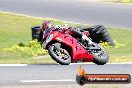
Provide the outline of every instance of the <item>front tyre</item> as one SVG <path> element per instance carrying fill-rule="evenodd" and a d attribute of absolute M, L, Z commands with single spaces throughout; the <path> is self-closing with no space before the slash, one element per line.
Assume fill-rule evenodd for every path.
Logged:
<path fill-rule="evenodd" d="M 103 65 L 107 63 L 109 59 L 108 53 L 104 50 L 104 48 L 100 46 L 98 44 L 98 47 L 100 47 L 100 50 L 94 50 L 93 49 L 92 54 L 94 57 L 94 61 L 93 62 L 98 65 Z"/>
<path fill-rule="evenodd" d="M 54 60 L 58 63 L 62 65 L 69 65 L 71 62 L 71 57 L 69 53 L 65 48 L 61 47 L 61 44 L 60 43 L 57 43 L 50 45 L 48 49 L 49 54 L 52 58 Z"/>

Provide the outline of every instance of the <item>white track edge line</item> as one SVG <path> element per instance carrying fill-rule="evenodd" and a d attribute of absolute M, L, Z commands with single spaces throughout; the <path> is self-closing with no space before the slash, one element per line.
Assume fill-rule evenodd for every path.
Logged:
<path fill-rule="evenodd" d="M 20 80 L 20 82 L 24 83 L 28 83 L 37 82 L 35 83 L 40 82 L 75 82 L 75 80 L 71 79 L 56 79 L 54 80 Z"/>
<path fill-rule="evenodd" d="M 38 65 L 36 64 L 0 64 L 0 68 L 2 66 L 25 66 L 34 65 Z M 94 66 L 94 63 L 72 63 L 69 65 L 89 65 L 93 64 Z M 108 63 L 105 65 L 110 64 L 132 64 L 132 62 L 124 62 L 120 63 Z"/>
<path fill-rule="evenodd" d="M 0 66 L 28 66 L 28 64 L 0 64 Z"/>
<path fill-rule="evenodd" d="M 89 64 L 96 64 L 94 63 L 72 63 L 69 65 L 79 65 L 83 64 L 81 65 L 86 64 L 84 65 Z M 106 63 L 109 64 L 132 64 L 132 62 L 122 62 L 120 63 Z M 104 65 L 105 65 L 105 64 L 104 63 Z"/>

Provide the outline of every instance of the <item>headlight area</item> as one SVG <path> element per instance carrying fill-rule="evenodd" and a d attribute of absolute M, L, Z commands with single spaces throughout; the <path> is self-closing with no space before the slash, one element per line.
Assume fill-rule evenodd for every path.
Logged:
<path fill-rule="evenodd" d="M 49 35 L 48 36 L 44 42 L 43 42 L 42 46 L 45 50 L 47 45 L 52 39 L 53 37 L 53 34 Z"/>
<path fill-rule="evenodd" d="M 52 34 L 47 37 L 45 42 L 47 43 L 51 41 L 53 37 L 53 34 Z"/>

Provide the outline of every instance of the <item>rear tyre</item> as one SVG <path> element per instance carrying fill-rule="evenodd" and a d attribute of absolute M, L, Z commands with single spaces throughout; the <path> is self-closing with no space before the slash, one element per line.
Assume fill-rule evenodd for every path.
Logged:
<path fill-rule="evenodd" d="M 69 65 L 71 62 L 71 57 L 69 53 L 65 48 L 61 47 L 61 45 L 59 43 L 55 43 L 55 44 L 50 45 L 48 49 L 49 54 L 52 58 L 54 60 L 58 63 L 62 65 Z"/>

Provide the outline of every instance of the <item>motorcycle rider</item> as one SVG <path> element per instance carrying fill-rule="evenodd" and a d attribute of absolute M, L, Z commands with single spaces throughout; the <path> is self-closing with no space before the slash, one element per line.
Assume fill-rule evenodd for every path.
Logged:
<path fill-rule="evenodd" d="M 68 28 L 64 28 L 67 30 L 71 32 L 71 33 L 68 34 L 74 34 L 75 35 L 84 41 L 85 41 L 89 44 L 87 45 L 92 45 L 93 43 L 86 35 L 81 32 L 80 32 L 78 28 L 66 27 Z M 51 30 L 57 30 L 62 28 L 60 26 L 56 27 L 53 25 L 51 21 L 45 20 L 47 21 L 43 21 L 42 23 L 41 30 L 41 35 L 43 34 L 44 35 L 45 33 L 50 31 Z M 39 36 L 42 37 L 43 37 L 43 36 Z"/>

